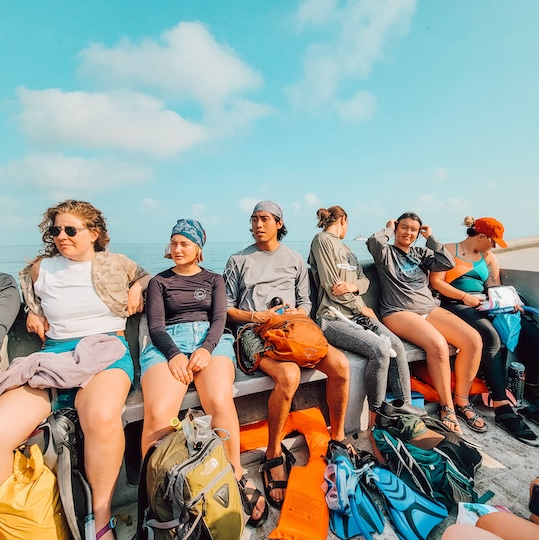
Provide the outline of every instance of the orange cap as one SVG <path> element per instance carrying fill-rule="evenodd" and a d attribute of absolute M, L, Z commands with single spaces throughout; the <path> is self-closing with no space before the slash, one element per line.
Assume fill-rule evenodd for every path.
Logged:
<path fill-rule="evenodd" d="M 488 237 L 493 239 L 497 245 L 503 248 L 507 247 L 507 243 L 503 240 L 504 226 L 500 222 L 493 218 L 489 217 L 484 217 L 475 220 L 473 227 L 478 233 L 484 234 Z"/>

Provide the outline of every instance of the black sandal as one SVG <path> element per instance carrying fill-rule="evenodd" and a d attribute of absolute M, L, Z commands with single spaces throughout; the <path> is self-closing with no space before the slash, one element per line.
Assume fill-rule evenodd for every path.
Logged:
<path fill-rule="evenodd" d="M 258 501 L 262 495 L 259 489 L 247 486 L 248 479 L 244 474 L 238 482 L 237 480 L 243 508 L 245 512 L 249 517 L 247 523 L 250 527 L 257 528 L 264 524 L 267 519 L 269 512 L 269 508 L 266 499 L 264 509 L 260 518 L 256 519 L 252 518 L 252 513 L 255 509 Z"/>
<path fill-rule="evenodd" d="M 270 470 L 283 464 L 287 475 L 289 474 L 292 466 L 296 461 L 295 457 L 292 454 L 282 443 L 281 445 L 283 453 L 281 456 L 269 460 L 265 454 L 259 466 L 259 471 L 261 474 L 266 501 L 274 507 L 274 508 L 281 509 L 284 501 L 277 501 L 269 494 L 276 489 L 286 489 L 288 484 L 288 480 L 274 480 Z"/>
<path fill-rule="evenodd" d="M 495 409 L 495 418 L 496 424 L 518 440 L 526 444 L 533 446 L 539 446 L 539 440 L 536 434 L 529 428 L 520 415 L 516 414 L 509 405 L 503 405 Z"/>
<path fill-rule="evenodd" d="M 539 425 L 539 406 L 535 405 L 531 405 L 524 408 L 518 409 L 518 413 L 519 413 L 527 419 L 533 422 L 538 425 Z"/>
<path fill-rule="evenodd" d="M 457 405 L 456 403 L 454 404 L 456 416 L 464 420 L 470 429 L 482 433 L 487 431 L 488 427 L 485 421 L 477 412 L 474 407 L 473 403 L 469 402 L 466 405 L 462 406 Z M 482 420 L 484 425 L 480 426 L 477 425 L 478 420 Z M 473 413 L 472 417 L 467 416 L 467 412 Z"/>

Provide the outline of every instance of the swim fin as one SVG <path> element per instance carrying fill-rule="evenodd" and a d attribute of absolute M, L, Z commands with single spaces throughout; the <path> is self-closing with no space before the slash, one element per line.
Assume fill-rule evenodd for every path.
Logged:
<path fill-rule="evenodd" d="M 382 512 L 372 499 L 368 491 L 362 488 L 347 448 L 343 444 L 332 440 L 328 446 L 328 460 L 334 467 L 330 476 L 326 473 L 325 477 L 328 484 L 332 484 L 333 489 L 332 493 L 326 493 L 326 499 L 330 508 L 330 527 L 333 533 L 343 540 L 349 539 L 361 534 L 366 540 L 372 540 L 371 532 L 381 533 L 384 528 L 384 520 Z M 331 505 L 328 498 L 333 494 Z"/>
<path fill-rule="evenodd" d="M 362 452 L 358 460 L 361 479 L 365 484 L 375 488 L 382 496 L 388 514 L 397 534 L 401 540 L 426 540 L 430 532 L 449 515 L 445 506 L 427 497 L 409 486 L 392 472 L 388 467 L 379 463 L 374 456 L 366 452 Z"/>

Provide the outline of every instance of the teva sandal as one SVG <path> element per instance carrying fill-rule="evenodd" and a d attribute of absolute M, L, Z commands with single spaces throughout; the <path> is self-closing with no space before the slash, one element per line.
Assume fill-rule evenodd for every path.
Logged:
<path fill-rule="evenodd" d="M 526 425 L 521 416 L 515 413 L 509 405 L 504 405 L 495 409 L 495 423 L 518 440 L 531 446 L 539 446 L 539 440 L 536 434 Z"/>
<path fill-rule="evenodd" d="M 265 502 L 264 509 L 260 518 L 256 519 L 252 518 L 252 513 L 255 509 L 258 501 L 262 495 L 259 489 L 247 486 L 248 478 L 244 475 L 237 481 L 239 489 L 243 508 L 245 512 L 249 517 L 247 524 L 253 528 L 257 528 L 264 524 L 269 514 L 269 507 L 266 500 Z"/>
<path fill-rule="evenodd" d="M 269 494 L 276 489 L 287 489 L 288 479 L 284 480 L 274 480 L 270 470 L 283 464 L 287 475 L 289 474 L 292 466 L 296 461 L 295 457 L 292 454 L 282 443 L 281 445 L 283 455 L 269 460 L 265 454 L 259 466 L 259 471 L 261 474 L 266 501 L 274 507 L 281 510 L 284 501 L 277 501 Z"/>
<path fill-rule="evenodd" d="M 440 419 L 452 432 L 458 435 L 462 435 L 463 433 L 459 423 L 458 422 L 455 410 L 447 406 L 440 406 L 440 412 L 439 410 Z"/>
<path fill-rule="evenodd" d="M 117 524 L 117 521 L 115 516 L 113 516 L 107 524 L 97 532 L 95 538 L 98 540 L 103 536 L 110 530 L 112 531 L 114 538 L 117 538 L 115 528 Z"/>
<path fill-rule="evenodd" d="M 535 405 L 531 405 L 529 406 L 524 408 L 518 409 L 518 413 L 519 413 L 527 419 L 533 422 L 538 425 L 539 425 L 539 406 Z"/>
<path fill-rule="evenodd" d="M 480 433 L 488 431 L 488 427 L 484 420 L 477 412 L 474 407 L 473 403 L 469 402 L 466 405 L 462 406 L 457 405 L 456 403 L 454 404 L 456 416 L 464 420 L 470 429 Z M 483 420 L 483 425 L 477 425 L 479 420 Z M 470 418 L 466 413 L 469 412 L 473 414 Z"/>

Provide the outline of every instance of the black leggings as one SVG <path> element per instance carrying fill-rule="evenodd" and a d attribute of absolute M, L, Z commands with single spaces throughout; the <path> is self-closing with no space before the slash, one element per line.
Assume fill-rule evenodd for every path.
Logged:
<path fill-rule="evenodd" d="M 500 338 L 488 314 L 458 303 L 444 302 L 443 307 L 454 313 L 469 324 L 479 332 L 483 341 L 483 348 L 481 362 L 481 366 L 486 383 L 492 393 L 493 400 L 498 401 L 506 399 L 505 389 L 506 385 L 506 349 L 502 347 Z M 533 322 L 522 316 L 522 327 L 516 351 L 518 359 L 526 366 L 526 381 L 535 383 L 538 377 L 539 345 L 539 329 Z"/>

